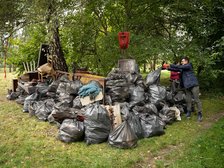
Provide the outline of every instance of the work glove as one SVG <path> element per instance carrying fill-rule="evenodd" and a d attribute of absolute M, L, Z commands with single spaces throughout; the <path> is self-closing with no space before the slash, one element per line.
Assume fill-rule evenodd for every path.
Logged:
<path fill-rule="evenodd" d="M 85 85 L 80 88 L 78 93 L 80 97 L 83 97 L 90 96 L 91 101 L 93 99 L 95 99 L 95 98 L 99 93 L 101 91 L 101 87 L 100 89 L 96 84 L 92 83 Z"/>

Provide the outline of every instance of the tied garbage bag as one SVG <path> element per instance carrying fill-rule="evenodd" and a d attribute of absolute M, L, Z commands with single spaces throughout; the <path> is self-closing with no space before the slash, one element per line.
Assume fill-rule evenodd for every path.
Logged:
<path fill-rule="evenodd" d="M 165 87 L 154 85 L 150 85 L 149 87 L 150 99 L 151 103 L 154 103 L 155 104 L 159 102 L 160 101 L 164 100 L 166 97 L 166 91 Z"/>
<path fill-rule="evenodd" d="M 110 145 L 119 148 L 132 148 L 137 146 L 137 143 L 138 139 L 130 125 L 128 121 L 125 121 L 118 126 L 110 133 L 108 141 Z"/>
<path fill-rule="evenodd" d="M 70 95 L 64 95 L 59 97 L 56 99 L 60 102 L 62 103 L 60 104 L 64 104 L 69 107 L 72 107 L 73 103 L 74 97 Z"/>
<path fill-rule="evenodd" d="M 51 115 L 52 116 L 54 117 L 54 120 L 60 123 L 62 123 L 64 119 L 75 119 L 77 117 L 77 113 L 82 113 L 82 111 L 78 109 L 70 108 L 68 103 L 64 102 L 58 102 L 54 107 L 52 112 Z"/>
<path fill-rule="evenodd" d="M 158 117 L 155 115 L 142 113 L 141 115 L 140 113 L 140 119 L 143 130 L 143 136 L 146 138 L 154 136 L 158 136 L 163 134 L 165 133 L 163 129 L 164 127 L 161 123 L 159 117 Z"/>
<path fill-rule="evenodd" d="M 31 102 L 31 103 L 29 107 L 29 115 L 31 116 L 35 116 L 35 113 L 38 107 L 39 107 L 45 102 L 41 101 L 35 101 Z"/>
<path fill-rule="evenodd" d="M 107 141 L 111 128 L 111 122 L 107 110 L 97 103 L 95 103 L 89 105 L 85 112 L 85 118 L 84 122 L 85 130 L 85 140 L 88 145 L 93 144 L 95 144 Z"/>
<path fill-rule="evenodd" d="M 78 95 L 73 101 L 73 108 L 81 109 L 82 107 L 81 100 L 80 102 L 80 97 Z"/>
<path fill-rule="evenodd" d="M 130 96 L 130 101 L 131 99 L 130 106 L 132 107 L 136 105 L 143 104 L 144 104 L 145 97 L 145 93 L 143 88 L 139 86 L 136 86 L 133 90 Z"/>
<path fill-rule="evenodd" d="M 79 89 L 82 87 L 82 84 L 80 80 L 73 80 L 75 81 L 71 81 L 71 88 L 70 86 L 68 92 L 72 95 L 73 95 L 77 96 L 78 94 Z"/>
<path fill-rule="evenodd" d="M 60 140 L 63 142 L 67 143 L 71 142 L 82 141 L 84 138 L 84 126 L 83 122 L 78 121 L 73 119 L 65 119 L 61 125 L 59 129 L 58 138 Z"/>
<path fill-rule="evenodd" d="M 40 120 L 45 121 L 49 118 L 48 117 L 51 113 L 53 109 L 54 104 L 55 104 L 53 99 L 48 99 L 46 100 L 42 103 L 42 104 L 38 106 L 35 112 L 36 117 Z"/>
<path fill-rule="evenodd" d="M 69 80 L 66 82 L 60 82 L 60 83 L 57 89 L 56 93 L 60 95 L 60 96 L 71 95 L 77 95 L 79 90 L 82 85 L 80 81 L 76 80 L 77 81 L 69 81 Z"/>
<path fill-rule="evenodd" d="M 134 132 L 138 139 L 139 139 L 143 138 L 143 132 L 140 119 L 138 115 L 133 113 L 130 113 L 128 119 L 128 123 L 129 121 L 130 126 Z"/>
<path fill-rule="evenodd" d="M 174 97 L 173 99 L 175 102 L 176 103 L 184 103 L 186 98 L 184 91 L 178 91 Z"/>
<path fill-rule="evenodd" d="M 128 90 L 129 91 L 128 87 L 115 87 L 117 86 L 114 87 L 107 92 L 107 94 L 108 94 L 110 95 L 113 102 L 125 102 L 129 95 L 129 94 Z"/>
<path fill-rule="evenodd" d="M 168 91 L 166 93 L 166 101 L 173 104 L 174 102 L 173 101 L 173 97 L 172 92 Z"/>
<path fill-rule="evenodd" d="M 95 98 L 100 92 L 102 90 L 96 82 L 92 81 L 88 84 L 86 85 L 85 85 L 80 88 L 78 93 L 80 97 L 83 97 L 90 96 L 91 101 L 92 100 L 95 99 Z"/>
<path fill-rule="evenodd" d="M 160 81 L 161 68 L 158 68 L 158 69 L 148 74 L 146 78 L 146 84 L 147 86 L 154 85 L 154 84 L 157 85 L 161 82 Z"/>
<path fill-rule="evenodd" d="M 127 85 L 127 80 L 125 79 L 118 79 L 116 80 L 110 80 L 106 81 L 106 84 L 107 88 L 113 88 L 114 86 L 121 87 Z"/>
<path fill-rule="evenodd" d="M 158 115 L 158 111 L 155 105 L 151 103 L 149 104 L 145 104 L 144 108 L 145 106 L 145 111 L 144 109 L 145 113 L 146 113 Z"/>
<path fill-rule="evenodd" d="M 163 108 L 160 110 L 159 115 L 163 121 L 167 124 L 172 124 L 176 119 L 175 110 L 171 110 L 168 106 L 168 105 L 165 104 Z"/>
<path fill-rule="evenodd" d="M 120 68 L 116 68 L 114 69 L 107 75 L 107 79 L 114 80 L 118 79 L 122 79 L 126 78 L 126 74 L 119 69 Z"/>
<path fill-rule="evenodd" d="M 29 111 L 29 107 L 32 102 L 38 100 L 39 98 L 39 94 L 37 93 L 32 93 L 34 94 L 30 95 L 27 97 L 25 99 L 23 107 L 23 112 L 28 113 Z"/>
<path fill-rule="evenodd" d="M 27 96 L 28 98 L 28 95 L 21 95 L 15 100 L 16 102 L 17 103 L 23 105 L 24 105 L 24 103 Z"/>
<path fill-rule="evenodd" d="M 45 97 L 47 92 L 48 92 L 48 85 L 45 83 L 39 82 L 41 83 L 39 83 L 34 87 L 36 87 L 36 91 L 37 91 L 40 97 Z"/>
<path fill-rule="evenodd" d="M 6 97 L 8 100 L 14 100 L 18 98 L 20 94 L 19 92 L 14 92 L 10 89 L 8 89 L 8 93 Z"/>
<path fill-rule="evenodd" d="M 146 112 L 145 111 L 145 107 L 143 106 L 137 106 L 137 105 L 133 107 L 132 110 L 135 114 L 142 113 Z"/>
<path fill-rule="evenodd" d="M 135 84 L 139 78 L 140 78 L 142 77 L 138 74 L 133 72 L 134 73 L 128 73 L 126 74 L 126 78 L 128 82 L 128 83 L 132 83 Z"/>
<path fill-rule="evenodd" d="M 50 84 L 48 88 L 48 92 L 55 92 L 55 94 L 59 85 L 59 80 L 56 80 L 54 81 Z"/>

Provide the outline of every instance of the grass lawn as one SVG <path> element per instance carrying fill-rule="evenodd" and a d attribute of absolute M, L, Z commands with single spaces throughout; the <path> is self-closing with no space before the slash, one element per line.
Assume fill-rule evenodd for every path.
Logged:
<path fill-rule="evenodd" d="M 223 145 L 218 146 L 211 151 L 211 153 L 217 152 L 217 154 L 209 155 L 209 160 L 204 157 L 206 153 L 202 155 L 197 154 L 197 158 L 191 162 L 190 155 L 196 154 L 190 149 L 199 150 L 206 149 L 206 143 L 202 143 L 201 148 L 197 148 L 198 142 L 206 141 L 209 139 L 216 139 L 212 142 L 209 141 L 209 148 L 215 146 L 214 144 L 218 145 L 218 141 L 221 137 L 216 136 L 220 132 L 224 130 L 219 127 L 224 124 L 224 120 L 220 120 L 217 127 L 219 128 L 217 133 L 211 134 L 216 128 L 215 124 L 210 130 L 205 129 L 205 123 L 210 121 L 210 116 L 217 115 L 224 110 L 224 97 L 213 97 L 211 98 L 207 96 L 202 98 L 204 114 L 204 121 L 201 123 L 196 122 L 196 118 L 195 114 L 190 120 L 183 119 L 181 122 L 177 122 L 167 127 L 166 134 L 162 136 L 139 140 L 137 148 L 125 150 L 110 147 L 107 143 L 105 143 L 87 146 L 84 142 L 80 142 L 68 144 L 62 143 L 56 139 L 58 129 L 57 129 L 56 125 L 51 125 L 46 122 L 41 122 L 25 113 L 22 112 L 22 107 L 13 101 L 7 101 L 5 98 L 7 88 L 11 88 L 11 80 L 13 76 L 12 74 L 7 74 L 7 80 L 3 79 L 3 73 L 0 73 L 0 156 L 0 167 L 10 168 L 13 167 L 59 167 L 61 168 L 78 167 L 76 168 L 85 167 L 149 167 L 149 165 L 159 167 L 164 167 L 166 164 L 174 167 L 182 167 L 188 156 L 186 164 L 187 162 L 188 167 L 203 167 L 205 160 L 214 163 L 207 166 L 215 165 L 221 162 L 221 160 L 217 161 L 217 158 L 223 154 Z M 169 76 L 168 71 L 161 75 L 167 81 Z M 194 164 L 197 160 L 198 162 Z"/>
<path fill-rule="evenodd" d="M 223 161 L 224 155 L 224 118 L 222 118 L 216 123 L 208 130 L 204 132 L 201 136 L 197 137 L 191 145 L 189 145 L 189 148 L 185 150 L 183 155 L 177 160 L 173 163 L 171 167 L 177 168 L 181 167 L 182 168 L 190 168 L 188 167 L 203 168 L 207 167 L 214 168 L 220 168 L 224 167 L 224 159 Z"/>

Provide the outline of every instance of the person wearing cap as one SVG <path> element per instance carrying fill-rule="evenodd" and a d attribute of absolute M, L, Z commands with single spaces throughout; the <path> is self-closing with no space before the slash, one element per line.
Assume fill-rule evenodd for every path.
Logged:
<path fill-rule="evenodd" d="M 183 57 L 181 60 L 181 65 L 172 64 L 168 65 L 166 65 L 166 67 L 168 70 L 179 71 L 181 74 L 181 83 L 183 87 L 184 88 L 185 88 L 186 95 L 187 111 L 186 117 L 189 118 L 190 118 L 191 114 L 192 102 L 192 94 L 197 106 L 198 114 L 198 121 L 202 121 L 202 104 L 199 98 L 199 84 L 197 79 L 194 73 L 192 64 L 189 62 L 189 58 L 187 57 Z"/>

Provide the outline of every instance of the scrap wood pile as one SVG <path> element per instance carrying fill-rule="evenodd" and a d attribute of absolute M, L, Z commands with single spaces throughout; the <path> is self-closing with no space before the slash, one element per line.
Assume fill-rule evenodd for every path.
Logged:
<path fill-rule="evenodd" d="M 171 93 L 168 88 L 159 85 L 161 69 L 159 67 L 156 71 L 149 73 L 145 79 L 137 72 L 123 72 L 118 69 L 111 70 L 106 79 L 105 98 L 105 105 L 102 100 L 93 102 L 84 106 L 81 101 L 84 98 L 89 96 L 92 101 L 102 92 L 102 86 L 96 81 L 91 81 L 87 84 L 83 85 L 80 80 L 76 80 L 72 81 L 68 80 L 67 76 L 63 76 L 52 82 L 48 81 L 42 82 L 33 81 L 28 83 L 20 81 L 16 92 L 12 92 L 6 97 L 10 100 L 14 100 L 23 106 L 23 112 L 26 112 L 42 121 L 46 121 L 57 124 L 59 129 L 57 138 L 66 143 L 84 140 L 88 144 L 94 144 L 106 142 L 115 147 L 122 148 L 136 147 L 138 139 L 162 135 L 167 124 L 171 124 L 175 121 L 180 120 L 180 114 L 184 112 L 185 106 L 185 96 L 183 92 Z M 116 115 L 112 107 L 119 107 L 118 111 L 120 115 Z M 116 117 L 120 117 L 120 123 L 119 121 Z"/>

